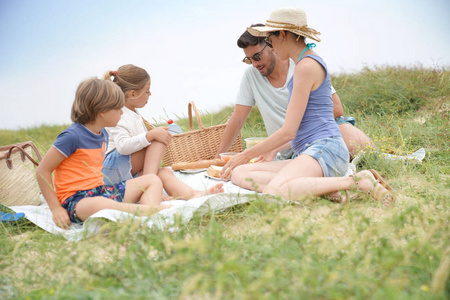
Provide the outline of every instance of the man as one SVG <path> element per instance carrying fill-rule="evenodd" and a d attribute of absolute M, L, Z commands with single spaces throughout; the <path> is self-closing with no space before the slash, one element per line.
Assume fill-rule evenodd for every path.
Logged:
<path fill-rule="evenodd" d="M 235 109 L 229 120 L 215 158 L 219 158 L 219 154 L 227 151 L 230 147 L 245 123 L 252 106 L 257 105 L 263 119 L 268 136 L 272 134 L 283 125 L 288 103 L 288 94 L 287 83 L 294 73 L 295 63 L 291 60 L 281 61 L 274 51 L 264 43 L 264 37 L 256 37 L 245 31 L 237 41 L 238 47 L 242 48 L 246 56 L 242 62 L 253 65 L 244 72 L 236 102 Z M 333 111 L 344 140 L 349 150 L 351 159 L 360 151 L 368 146 L 373 146 L 372 140 L 360 130 L 353 126 L 355 118 L 343 117 L 343 109 L 337 93 L 332 87 Z M 279 159 L 290 159 L 293 153 L 291 148 L 280 152 Z M 263 24 L 256 24 L 251 27 L 264 26 Z"/>

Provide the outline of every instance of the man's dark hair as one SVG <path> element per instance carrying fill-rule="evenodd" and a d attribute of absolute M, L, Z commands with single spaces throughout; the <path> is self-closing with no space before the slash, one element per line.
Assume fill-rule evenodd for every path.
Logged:
<path fill-rule="evenodd" d="M 249 46 L 252 46 L 264 43 L 264 41 L 265 37 L 256 37 L 252 35 L 246 30 L 240 37 L 237 41 L 237 46 L 243 49 Z M 258 23 L 260 24 L 254 24 L 249 27 L 263 27 L 266 25 Z"/>

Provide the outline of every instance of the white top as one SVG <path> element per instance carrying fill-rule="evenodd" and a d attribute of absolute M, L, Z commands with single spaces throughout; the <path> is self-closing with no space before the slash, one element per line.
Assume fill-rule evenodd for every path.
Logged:
<path fill-rule="evenodd" d="M 273 87 L 267 78 L 260 73 L 257 69 L 252 66 L 248 67 L 243 76 L 237 97 L 236 104 L 248 106 L 257 106 L 262 116 L 268 136 L 272 134 L 280 128 L 281 128 L 284 123 L 288 102 L 288 94 L 287 83 L 293 75 L 295 67 L 294 61 L 290 60 L 289 69 L 286 80 L 286 82 L 283 87 L 277 88 Z"/>
<path fill-rule="evenodd" d="M 110 127 L 106 128 L 109 135 L 109 141 L 107 150 L 107 154 L 115 149 L 122 155 L 130 155 L 152 144 L 146 139 L 146 134 L 147 130 L 142 118 L 137 111 L 133 111 L 123 106 L 123 113 L 116 127 Z"/>

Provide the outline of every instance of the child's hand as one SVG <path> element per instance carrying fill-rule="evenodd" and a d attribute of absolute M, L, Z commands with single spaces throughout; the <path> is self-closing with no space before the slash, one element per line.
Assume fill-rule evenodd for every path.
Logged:
<path fill-rule="evenodd" d="M 155 140 L 162 143 L 167 146 L 170 144 L 172 137 L 168 130 L 168 127 L 159 127 L 152 129 L 153 130 L 147 132 L 147 140 L 151 142 L 153 140 Z"/>
<path fill-rule="evenodd" d="M 67 211 L 61 206 L 59 206 L 52 210 L 53 220 L 57 226 L 63 229 L 69 229 L 69 227 L 71 224 L 71 222 Z"/>

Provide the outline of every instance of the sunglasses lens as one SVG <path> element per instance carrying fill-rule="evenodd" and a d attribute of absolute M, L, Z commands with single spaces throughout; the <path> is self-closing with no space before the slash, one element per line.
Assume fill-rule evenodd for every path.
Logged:
<path fill-rule="evenodd" d="M 243 59 L 243 62 L 247 64 L 251 64 L 252 62 L 250 61 L 252 60 L 246 57 Z"/>
<path fill-rule="evenodd" d="M 252 60 L 258 61 L 262 60 L 261 59 L 259 52 L 258 54 L 255 54 L 252 58 Z"/>

